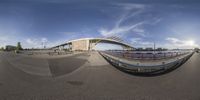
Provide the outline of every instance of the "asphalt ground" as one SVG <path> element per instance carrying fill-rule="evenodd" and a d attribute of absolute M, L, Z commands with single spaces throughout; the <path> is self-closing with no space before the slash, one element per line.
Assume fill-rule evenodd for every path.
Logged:
<path fill-rule="evenodd" d="M 0 53 L 0 100 L 200 100 L 200 54 L 195 53 L 189 60 L 177 69 L 169 73 L 160 76 L 148 77 L 136 76 L 122 72 L 106 62 L 104 58 L 100 56 L 97 52 L 88 53 L 65 57 L 52 59 L 42 58 L 31 58 L 13 54 L 7 53 Z"/>

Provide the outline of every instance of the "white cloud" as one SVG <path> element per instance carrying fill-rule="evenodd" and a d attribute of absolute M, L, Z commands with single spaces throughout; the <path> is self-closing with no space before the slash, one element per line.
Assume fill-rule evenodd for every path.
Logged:
<path fill-rule="evenodd" d="M 134 33 L 139 35 L 143 37 L 146 37 L 147 33 L 145 30 L 145 29 L 137 27 L 131 30 L 134 32 Z"/>
<path fill-rule="evenodd" d="M 47 46 L 49 47 L 53 47 L 67 42 L 66 41 L 64 38 L 64 40 L 60 40 L 48 42 Z"/>
<path fill-rule="evenodd" d="M 24 41 L 26 42 L 23 42 L 23 46 L 26 48 L 39 48 L 43 47 L 47 45 L 48 39 L 44 37 L 42 38 L 28 38 Z"/>
<path fill-rule="evenodd" d="M 7 36 L 5 36 L 1 35 L 0 40 L 0 47 L 5 47 L 9 42 L 10 44 L 9 39 L 12 39 Z"/>
<path fill-rule="evenodd" d="M 44 46 L 45 45 L 48 49 L 48 47 L 52 47 L 66 42 L 66 41 L 67 40 L 63 39 L 64 40 L 60 39 L 56 41 L 49 41 L 48 38 L 44 37 L 40 38 L 30 37 L 32 38 L 25 38 L 23 37 L 19 39 L 14 38 L 16 37 L 4 36 L 2 35 L 0 38 L 0 47 L 5 47 L 7 45 L 14 45 L 18 44 L 16 43 L 21 41 L 21 44 L 23 48 L 43 48 Z"/>
<path fill-rule="evenodd" d="M 42 37 L 41 42 L 45 43 L 49 41 L 48 40 L 47 38 L 43 38 Z"/>
<path fill-rule="evenodd" d="M 23 47 L 30 48 L 37 48 L 41 47 L 41 42 L 40 44 L 38 39 L 33 39 L 29 38 L 25 40 L 27 41 L 24 43 L 23 42 Z"/>
<path fill-rule="evenodd" d="M 134 3 L 117 3 L 114 5 L 120 6 L 127 10 L 136 9 L 143 9 L 147 7 L 147 5 Z"/>
<path fill-rule="evenodd" d="M 183 49 L 192 49 L 196 47 L 200 47 L 199 46 L 195 41 L 191 40 L 181 40 L 177 38 L 171 37 L 169 37 L 165 39 L 167 41 L 164 43 L 156 43 L 156 46 L 159 47 L 171 49 L 178 49 L 176 48 Z M 135 47 L 153 47 L 154 45 L 154 43 L 152 42 L 146 41 L 145 39 L 139 38 L 131 38 L 131 44 Z"/>
<path fill-rule="evenodd" d="M 116 23 L 115 28 L 120 27 L 120 26 L 122 23 L 130 18 L 134 17 L 142 13 L 143 11 L 143 9 L 140 9 L 134 12 L 129 11 L 131 10 L 126 10 L 124 14 L 122 14 L 122 15 Z"/>
<path fill-rule="evenodd" d="M 28 38 L 26 41 L 28 44 L 34 44 L 34 41 L 33 40 Z"/>
<path fill-rule="evenodd" d="M 183 42 L 181 41 L 180 40 L 176 38 L 169 37 L 165 39 L 173 43 Z"/>
<path fill-rule="evenodd" d="M 8 37 L 2 36 L 0 37 L 0 41 L 7 41 L 8 39 Z"/>
<path fill-rule="evenodd" d="M 139 31 L 139 28 L 138 27 L 146 23 L 146 21 L 142 21 L 135 23 L 134 23 L 130 25 L 122 25 L 124 22 L 131 18 L 135 17 L 140 14 L 144 12 L 146 7 L 148 7 L 147 5 L 141 4 L 125 3 L 118 3 L 114 5 L 117 6 L 124 8 L 125 10 L 122 15 L 116 22 L 113 28 L 110 29 L 106 28 L 101 28 L 99 29 L 99 33 L 103 36 L 107 37 L 115 35 L 114 36 L 122 37 L 127 33 L 131 31 L 135 32 L 136 31 Z M 142 36 L 145 36 L 145 31 L 141 32 L 143 29 L 140 28 L 140 34 L 138 33 L 136 33 Z M 134 31 L 132 30 L 136 30 Z"/>
<path fill-rule="evenodd" d="M 171 37 L 169 37 L 165 39 L 170 43 L 165 45 L 168 46 L 170 48 L 175 48 L 188 49 L 198 47 L 200 46 L 193 40 L 181 40 L 177 38 Z"/>
<path fill-rule="evenodd" d="M 146 24 L 152 25 L 155 25 L 159 23 L 164 19 L 162 18 L 158 18 L 156 17 L 154 18 L 150 21 Z"/>
<path fill-rule="evenodd" d="M 102 34 L 100 35 L 107 36 L 112 36 L 113 35 L 122 36 L 126 33 L 139 26 L 143 24 L 145 22 L 143 21 L 129 26 L 126 26 L 116 27 L 110 30 L 108 30 L 104 28 L 103 28 L 98 31 Z"/>
<path fill-rule="evenodd" d="M 1 42 L 0 47 L 5 47 L 6 43 L 4 42 L 2 42 L 0 41 Z"/>
<path fill-rule="evenodd" d="M 153 47 L 154 43 L 153 42 L 145 41 L 144 39 L 140 38 L 131 38 L 131 44 L 135 47 Z"/>
<path fill-rule="evenodd" d="M 134 28 L 132 31 L 136 32 L 141 33 L 145 32 L 144 29 L 140 28 Z"/>
<path fill-rule="evenodd" d="M 103 43 L 101 43 L 97 44 L 94 48 L 96 50 L 114 50 L 115 49 L 120 50 L 124 49 L 119 45 L 116 45 Z"/>

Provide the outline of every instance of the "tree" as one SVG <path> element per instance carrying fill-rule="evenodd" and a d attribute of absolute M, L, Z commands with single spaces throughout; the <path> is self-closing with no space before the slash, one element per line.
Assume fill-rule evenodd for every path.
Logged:
<path fill-rule="evenodd" d="M 0 51 L 4 51 L 4 47 L 2 47 L 1 46 Z"/>
<path fill-rule="evenodd" d="M 19 41 L 17 44 L 16 50 L 22 50 L 21 43 Z"/>

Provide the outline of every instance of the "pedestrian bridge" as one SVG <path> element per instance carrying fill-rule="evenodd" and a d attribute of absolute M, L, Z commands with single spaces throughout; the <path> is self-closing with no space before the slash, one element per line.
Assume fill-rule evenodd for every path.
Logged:
<path fill-rule="evenodd" d="M 73 40 L 67 42 L 63 44 L 58 45 L 54 47 L 52 47 L 52 49 L 57 50 L 61 50 L 67 48 L 73 51 L 79 50 L 86 51 L 93 50 L 95 46 L 99 43 L 105 43 L 114 44 L 122 46 L 123 49 L 126 50 L 130 50 L 135 49 L 132 46 L 126 43 L 123 43 L 123 42 L 112 39 L 100 38 L 83 38 L 79 39 Z"/>

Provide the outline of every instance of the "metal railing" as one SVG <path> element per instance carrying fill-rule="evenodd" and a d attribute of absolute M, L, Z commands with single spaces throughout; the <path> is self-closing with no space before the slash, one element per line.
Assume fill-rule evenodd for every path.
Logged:
<path fill-rule="evenodd" d="M 34 51 L 20 51 L 21 54 L 32 55 L 48 55 L 52 56 L 57 55 L 62 55 L 73 54 L 73 52 L 63 51 L 57 51 L 49 50 L 43 51 L 45 50 L 41 51 L 43 50 L 39 51 L 41 50 L 36 50 Z"/>
<path fill-rule="evenodd" d="M 155 52 L 151 51 L 145 52 L 137 52 L 139 51 L 135 52 L 116 52 L 108 51 L 104 51 L 104 53 L 118 57 L 122 58 L 133 59 L 142 59 L 146 60 L 145 59 L 149 60 L 150 59 L 155 60 L 166 59 L 175 57 L 184 55 L 190 53 L 189 51 L 177 52 L 179 51 L 169 51 Z"/>
<path fill-rule="evenodd" d="M 175 68 L 181 65 L 187 61 L 193 54 L 194 52 L 189 53 L 183 57 L 181 58 L 179 58 L 172 62 L 167 62 L 169 63 L 162 62 L 162 64 L 158 65 L 151 65 L 147 66 L 139 64 L 140 63 L 136 64 L 133 64 L 127 63 L 122 60 L 120 59 L 122 58 L 119 58 L 117 59 L 111 56 L 109 56 L 109 54 L 104 53 L 106 52 L 100 52 L 101 55 L 109 62 L 113 65 L 117 67 L 118 68 L 122 69 L 122 70 L 134 73 L 139 73 L 146 74 L 144 73 L 153 74 L 160 73 L 168 70 L 171 69 Z"/>

